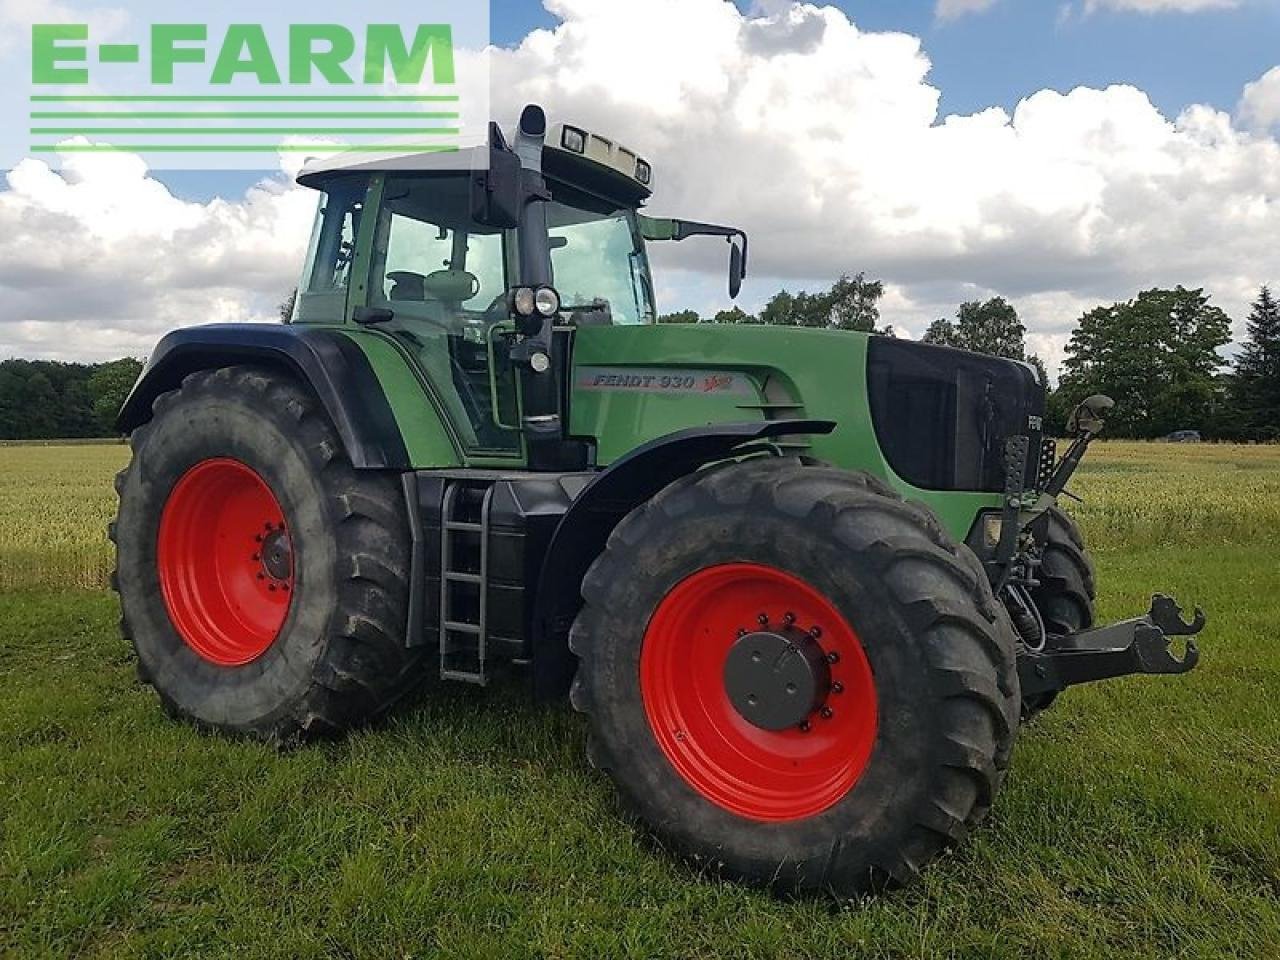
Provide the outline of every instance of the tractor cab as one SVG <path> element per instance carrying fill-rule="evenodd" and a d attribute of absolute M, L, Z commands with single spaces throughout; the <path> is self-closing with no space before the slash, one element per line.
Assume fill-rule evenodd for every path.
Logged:
<path fill-rule="evenodd" d="M 651 192 L 653 168 L 642 156 L 604 136 L 567 124 L 547 130 L 540 110 L 530 108 L 515 133 L 514 149 L 496 124 L 491 129 L 490 144 L 463 157 L 447 153 L 326 160 L 306 166 L 298 180 L 323 194 L 292 319 L 297 324 L 357 324 L 383 332 L 410 356 L 443 407 L 455 440 L 470 458 L 589 464 L 590 450 L 560 442 L 570 336 L 581 327 L 653 325 L 656 311 L 646 240 L 678 240 L 701 232 L 741 239 L 733 248 L 734 294 L 744 271 L 745 235 L 736 229 L 645 217 L 639 211 Z"/>

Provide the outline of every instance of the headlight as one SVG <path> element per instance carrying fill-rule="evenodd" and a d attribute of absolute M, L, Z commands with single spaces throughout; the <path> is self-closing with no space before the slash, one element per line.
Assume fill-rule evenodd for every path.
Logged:
<path fill-rule="evenodd" d="M 585 154 L 586 135 L 583 131 L 573 127 L 565 126 L 562 133 L 562 147 L 567 150 L 576 153 L 581 154 Z"/>
<path fill-rule="evenodd" d="M 534 305 L 538 313 L 544 317 L 553 317 L 558 313 L 560 306 L 560 299 L 556 291 L 549 287 L 539 287 L 534 294 Z"/>
<path fill-rule="evenodd" d="M 534 288 L 522 287 L 514 291 L 512 297 L 512 308 L 517 315 L 524 317 L 532 316 L 536 308 L 536 298 Z"/>
<path fill-rule="evenodd" d="M 635 170 L 635 178 L 641 183 L 645 185 L 649 185 L 652 178 L 652 170 L 650 164 L 642 159 L 637 159 Z"/>

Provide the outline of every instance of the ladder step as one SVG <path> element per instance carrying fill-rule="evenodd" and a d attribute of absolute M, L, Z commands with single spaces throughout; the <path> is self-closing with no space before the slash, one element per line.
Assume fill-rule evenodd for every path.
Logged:
<path fill-rule="evenodd" d="M 444 621 L 444 627 L 447 632 L 465 633 L 474 635 L 478 635 L 482 632 L 480 626 L 476 624 L 453 621 Z"/>
<path fill-rule="evenodd" d="M 485 486 L 479 505 L 479 522 L 457 519 L 460 506 L 459 497 L 479 490 L 456 482 L 446 488 L 442 503 L 440 550 L 441 560 L 439 635 L 440 675 L 444 678 L 486 685 L 487 645 L 487 593 L 489 522 L 493 491 L 493 484 Z M 478 586 L 478 609 L 473 620 L 471 611 L 454 610 L 454 603 L 461 600 L 450 587 L 456 584 Z M 467 547 L 473 548 L 478 545 L 478 569 L 461 562 L 454 549 L 460 545 L 454 538 L 465 534 Z M 456 619 L 460 614 L 468 620 Z"/>
<path fill-rule="evenodd" d="M 483 581 L 479 574 L 466 573 L 453 571 L 449 571 L 445 573 L 446 579 L 452 582 L 471 584 L 481 584 Z"/>
<path fill-rule="evenodd" d="M 443 669 L 440 675 L 443 679 L 460 681 L 472 683 L 484 686 L 488 682 L 484 674 L 448 669 Z"/>

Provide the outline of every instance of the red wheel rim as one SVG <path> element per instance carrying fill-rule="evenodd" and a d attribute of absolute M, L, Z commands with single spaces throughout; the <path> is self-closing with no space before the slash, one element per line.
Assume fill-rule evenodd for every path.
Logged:
<path fill-rule="evenodd" d="M 871 668 L 855 631 L 824 596 L 800 579 L 765 565 L 735 563 L 706 568 L 684 579 L 669 592 L 651 618 L 643 640 L 640 659 L 641 694 L 649 723 L 663 753 L 686 782 L 706 799 L 737 815 L 761 821 L 791 821 L 813 816 L 833 806 L 853 788 L 867 766 L 877 734 L 877 698 Z M 789 614 L 804 631 L 818 626 L 818 641 L 831 662 L 831 691 L 824 700 L 831 716 L 815 711 L 807 729 L 765 730 L 747 721 L 732 704 L 723 682 L 724 662 L 740 631 L 755 627 L 761 614 L 776 624 Z"/>
<path fill-rule="evenodd" d="M 287 617 L 293 591 L 292 555 L 283 511 L 268 485 L 255 471 L 236 459 L 218 458 L 200 462 L 185 473 L 174 486 L 162 511 L 157 546 L 157 564 L 161 591 L 171 622 L 187 645 L 206 661 L 222 666 L 242 666 L 260 657 L 272 645 Z"/>

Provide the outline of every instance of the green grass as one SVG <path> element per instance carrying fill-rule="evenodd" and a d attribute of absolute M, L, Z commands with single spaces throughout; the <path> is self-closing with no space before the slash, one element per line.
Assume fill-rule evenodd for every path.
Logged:
<path fill-rule="evenodd" d="M 700 879 L 643 841 L 621 820 L 610 785 L 584 764 L 582 724 L 566 707 L 535 708 L 517 687 L 483 692 L 449 687 L 421 696 L 384 725 L 340 743 L 287 752 L 200 735 L 163 717 L 115 634 L 116 606 L 102 591 L 26 589 L 0 595 L 0 956 L 155 957 L 719 957 L 1276 958 L 1280 953 L 1280 655 L 1273 639 L 1280 611 L 1275 502 L 1256 504 L 1280 475 L 1280 450 L 1109 445 L 1077 486 L 1089 501 L 1080 513 L 1098 549 L 1104 617 L 1130 616 L 1157 587 L 1204 604 L 1210 614 L 1201 669 L 1182 679 L 1129 679 L 1076 690 L 1022 734 L 1009 782 L 989 824 L 912 887 L 840 911 L 824 902 L 783 903 L 744 888 Z M 42 485 L 34 465 L 18 471 L 0 450 L 0 564 L 10 565 L 19 517 L 83 502 L 94 523 L 110 512 L 112 462 L 98 463 L 99 491 L 74 450 L 43 465 L 64 480 Z M 11 481 L 18 474 L 36 481 L 24 509 Z M 1233 514 L 1251 500 L 1259 507 L 1253 521 Z"/>

